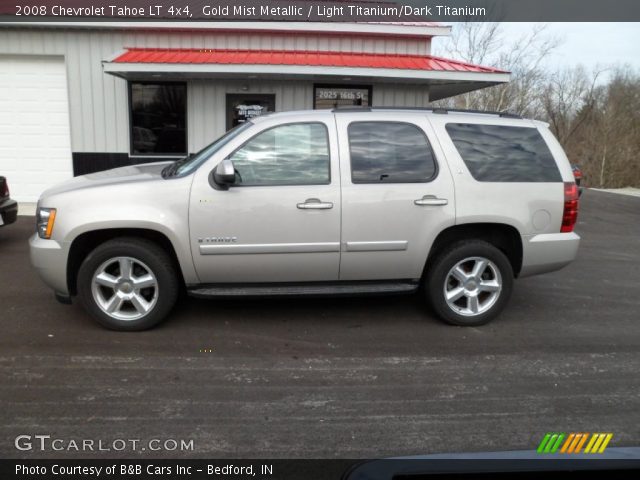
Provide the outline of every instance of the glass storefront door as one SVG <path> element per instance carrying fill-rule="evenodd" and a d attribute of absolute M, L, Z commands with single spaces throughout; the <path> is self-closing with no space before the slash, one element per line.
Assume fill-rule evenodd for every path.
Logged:
<path fill-rule="evenodd" d="M 271 113 L 275 111 L 275 94 L 227 94 L 226 99 L 226 114 L 227 118 L 226 125 L 227 130 L 228 130 L 250 119 L 267 113 Z"/>

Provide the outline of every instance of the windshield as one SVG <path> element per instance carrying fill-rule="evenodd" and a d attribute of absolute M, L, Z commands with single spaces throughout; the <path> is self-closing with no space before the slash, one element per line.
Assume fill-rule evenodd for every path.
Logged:
<path fill-rule="evenodd" d="M 163 177 L 169 177 L 186 175 L 194 171 L 207 160 L 216 152 L 243 131 L 253 125 L 249 120 L 231 129 L 212 143 L 195 154 L 191 155 L 179 160 L 167 167 L 163 171 Z"/>

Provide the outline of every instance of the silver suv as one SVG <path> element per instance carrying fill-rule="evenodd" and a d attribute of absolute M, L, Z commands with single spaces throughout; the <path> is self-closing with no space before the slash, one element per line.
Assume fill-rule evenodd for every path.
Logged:
<path fill-rule="evenodd" d="M 196 297 L 386 294 L 422 291 L 437 315 L 449 324 L 482 325 L 502 311 L 511 293 L 514 278 L 558 270 L 575 259 L 580 239 L 573 231 L 578 209 L 578 192 L 567 157 L 545 124 L 505 114 L 435 110 L 365 108 L 279 113 L 252 119 L 232 130 L 196 154 L 179 161 L 131 166 L 78 177 L 50 189 L 41 196 L 37 210 L 37 232 L 30 240 L 32 264 L 61 301 L 69 302 L 74 295 L 104 327 L 120 330 L 142 330 L 154 326 L 169 314 L 181 289 Z"/>

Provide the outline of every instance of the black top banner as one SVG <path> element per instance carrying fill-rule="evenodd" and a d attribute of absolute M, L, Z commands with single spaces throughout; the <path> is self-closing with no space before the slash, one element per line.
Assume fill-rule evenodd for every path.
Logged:
<path fill-rule="evenodd" d="M 623 22 L 640 21 L 640 1 L 636 0 L 406 0 L 377 2 L 366 0 L 221 0 L 0 0 L 0 21 L 9 22 L 112 21 L 204 21 L 267 22 L 271 21 L 302 22 L 437 22 L 447 23 L 465 21 L 486 22 Z"/>

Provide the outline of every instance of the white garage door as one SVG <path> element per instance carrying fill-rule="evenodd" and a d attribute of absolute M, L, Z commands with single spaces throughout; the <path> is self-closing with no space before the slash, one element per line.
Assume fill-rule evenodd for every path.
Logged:
<path fill-rule="evenodd" d="M 22 57 L 0 56 L 0 174 L 7 177 L 12 198 L 25 202 L 35 202 L 44 190 L 54 184 L 72 177 L 72 165 L 66 73 L 64 59 L 57 57 Z"/>

